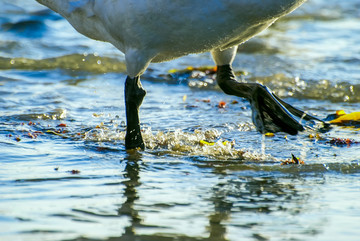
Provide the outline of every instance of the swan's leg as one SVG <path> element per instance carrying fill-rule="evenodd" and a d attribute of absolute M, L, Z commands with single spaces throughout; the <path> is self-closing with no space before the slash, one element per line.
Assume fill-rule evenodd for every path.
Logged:
<path fill-rule="evenodd" d="M 125 141 L 125 148 L 130 149 L 139 148 L 144 149 L 144 144 L 141 133 L 140 126 L 139 112 L 139 108 L 142 103 L 144 97 L 145 97 L 146 93 L 141 84 L 139 75 L 133 78 L 128 76 L 125 83 L 125 95 L 126 117 L 127 125 Z"/>
<path fill-rule="evenodd" d="M 218 67 L 217 78 L 218 85 L 226 94 L 233 95 L 245 98 L 249 100 L 252 108 L 252 118 L 257 130 L 261 132 L 261 133 L 282 131 L 291 134 L 296 134 L 300 131 L 304 130 L 304 127 L 293 117 L 296 116 L 309 120 L 319 120 L 314 117 L 308 115 L 285 102 L 272 93 L 270 89 L 263 85 L 256 83 L 242 83 L 237 81 L 231 65 L 236 53 L 236 48 L 232 48 L 223 51 L 217 50 L 212 51 L 213 58 Z"/>
<path fill-rule="evenodd" d="M 140 76 L 146 69 L 151 61 L 153 55 L 150 50 L 150 52 L 143 50 L 141 51 L 137 49 L 132 48 L 128 48 L 125 53 L 125 58 L 127 69 L 128 76 L 125 83 L 125 99 L 126 113 L 127 127 L 125 139 L 125 149 L 132 149 L 137 148 L 144 149 L 145 147 L 141 133 L 140 127 L 139 110 L 141 104 L 146 94 L 146 92 L 142 86 L 140 80 Z"/>

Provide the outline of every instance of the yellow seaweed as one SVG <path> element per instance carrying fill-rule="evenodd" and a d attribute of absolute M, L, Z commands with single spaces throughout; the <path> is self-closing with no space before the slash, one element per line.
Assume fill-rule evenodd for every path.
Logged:
<path fill-rule="evenodd" d="M 330 121 L 331 124 L 339 124 L 348 122 L 353 121 L 360 121 L 360 112 L 354 112 L 349 114 L 345 114 L 345 111 L 344 114 L 340 115 L 339 117 L 335 119 Z"/>

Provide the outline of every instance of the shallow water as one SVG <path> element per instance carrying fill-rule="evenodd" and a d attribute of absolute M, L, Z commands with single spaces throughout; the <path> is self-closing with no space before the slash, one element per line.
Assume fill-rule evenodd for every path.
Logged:
<path fill-rule="evenodd" d="M 279 132 L 273 137 L 265 137 L 257 133 L 251 121 L 251 110 L 247 101 L 221 93 L 212 79 L 195 70 L 190 77 L 185 74 L 170 74 L 168 70 L 212 65 L 210 54 L 192 55 L 170 62 L 152 65 L 142 79 L 147 95 L 141 108 L 142 127 L 147 149 L 140 152 L 126 152 L 124 148 L 125 118 L 123 96 L 125 73 L 124 56 L 108 44 L 95 42 L 78 34 L 62 18 L 32 1 L 4 0 L 0 2 L 0 161 L 0 240 L 233 240 L 359 240 L 360 209 L 358 205 L 360 168 L 360 145 L 355 143 L 341 145 L 332 143 L 333 138 L 348 138 L 360 142 L 359 126 L 335 127 L 327 134 L 308 130 L 294 137 Z M 243 80 L 263 82 L 288 102 L 322 118 L 342 108 L 348 113 L 360 110 L 360 6 L 357 0 L 337 1 L 333 0 L 308 2 L 295 12 L 240 48 L 234 66 Z M 291 153 L 304 161 L 304 165 L 281 165 L 282 161 L 291 159 Z M 226 108 L 217 108 L 220 101 L 227 102 Z M 200 145 L 201 139 L 216 144 Z"/>

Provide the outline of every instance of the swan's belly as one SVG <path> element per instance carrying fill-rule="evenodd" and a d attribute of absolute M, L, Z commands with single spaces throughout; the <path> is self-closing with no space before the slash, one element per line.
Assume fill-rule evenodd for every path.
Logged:
<path fill-rule="evenodd" d="M 219 31 L 212 33 L 204 33 L 201 35 L 192 37 L 175 36 L 175 41 L 165 41 L 158 46 L 158 53 L 152 62 L 161 62 L 166 61 L 183 56 L 190 54 L 197 53 L 208 52 L 214 49 L 220 48 L 221 49 L 226 49 L 243 43 L 252 37 L 266 28 L 274 22 L 270 21 L 245 29 L 238 29 L 238 31 L 233 31 L 231 35 L 226 31 L 217 30 Z"/>
<path fill-rule="evenodd" d="M 268 27 L 278 18 L 292 11 L 306 0 L 223 0 L 174 0 L 170 1 L 160 0 L 87 0 L 72 1 L 66 0 L 62 1 L 56 0 L 37 0 L 61 14 L 81 33 L 91 38 L 109 42 L 126 54 L 129 49 L 145 53 L 142 55 L 150 58 L 152 62 L 159 62 L 168 60 L 192 53 L 206 52 L 216 48 L 227 48 L 242 43 Z"/>
<path fill-rule="evenodd" d="M 111 42 L 123 52 L 131 48 L 155 53 L 152 62 L 159 62 L 168 60 L 192 53 L 206 52 L 216 48 L 227 48 L 244 42 L 271 25 L 275 20 L 296 8 L 306 0 L 266 0 L 268 1 L 252 0 L 249 4 L 249 0 L 225 0 L 221 1 L 215 0 L 175 0 L 171 1 L 157 0 L 139 0 L 135 3 L 127 0 L 119 1 L 104 0 L 95 4 L 95 12 L 113 39 L 105 40 Z"/>

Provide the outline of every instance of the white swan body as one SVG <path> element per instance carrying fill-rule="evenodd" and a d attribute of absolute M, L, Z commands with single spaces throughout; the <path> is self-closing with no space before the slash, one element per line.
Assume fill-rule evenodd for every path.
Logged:
<path fill-rule="evenodd" d="M 246 41 L 268 27 L 280 17 L 291 12 L 307 0 L 37 0 L 65 17 L 77 31 L 93 39 L 109 42 L 125 54 L 125 58 L 128 76 L 125 82 L 125 104 L 127 124 L 125 142 L 125 149 L 145 148 L 141 133 L 139 113 L 139 108 L 146 93 L 140 82 L 140 76 L 146 69 L 150 62 L 157 62 L 166 61 L 192 53 L 211 51 L 214 60 L 218 68 L 216 80 L 219 86 L 225 93 L 249 99 L 253 113 L 253 121 L 260 132 L 272 132 L 283 131 L 294 135 L 305 128 L 292 116 L 298 116 L 302 118 L 316 119 L 293 107 L 280 99 L 266 87 L 256 83 L 241 83 L 237 81 L 231 67 L 236 54 L 237 46 Z"/>
<path fill-rule="evenodd" d="M 160 62 L 169 60 L 193 53 L 205 52 L 215 50 L 222 50 L 235 46 L 244 42 L 268 27 L 275 21 L 282 16 L 289 13 L 307 0 L 165 0 L 36 0 L 41 4 L 45 5 L 57 12 L 67 19 L 78 32 L 93 39 L 109 42 L 125 54 L 128 75 L 132 77 L 141 75 L 150 62 Z M 230 55 L 234 54 L 232 50 Z"/>

